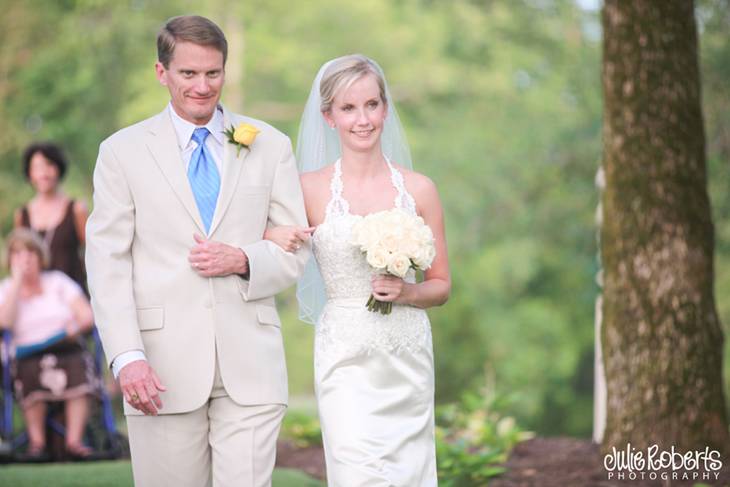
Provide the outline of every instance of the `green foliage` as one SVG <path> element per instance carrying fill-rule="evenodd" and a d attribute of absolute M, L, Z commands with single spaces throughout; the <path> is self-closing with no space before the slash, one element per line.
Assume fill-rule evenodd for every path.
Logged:
<path fill-rule="evenodd" d="M 298 447 L 302 448 L 317 445 L 322 446 L 322 440 L 320 424 L 318 418 L 314 415 L 305 412 L 289 409 L 283 421 L 281 430 L 283 437 L 290 440 Z"/>
<path fill-rule="evenodd" d="M 346 3 L 330 0 L 308 2 L 211 0 L 203 5 L 189 1 L 33 0 L 6 2 L 0 21 L 0 116 L 4 122 L 0 137 L 0 229 L 4 235 L 11 226 L 12 212 L 31 195 L 20 174 L 20 153 L 34 139 L 57 139 L 68 152 L 72 163 L 64 189 L 89 201 L 92 169 L 100 141 L 117 129 L 161 111 L 169 98 L 154 76 L 156 30 L 169 16 L 195 11 L 218 21 L 231 41 L 223 100 L 230 108 L 270 122 L 296 140 L 298 122 L 316 70 L 326 59 L 356 51 L 374 57 L 384 68 L 405 125 L 417 169 L 436 181 L 444 207 L 453 284 L 451 299 L 445 306 L 428 311 L 433 325 L 438 402 L 450 402 L 476 387 L 485 368 L 494 374 L 497 391 L 515 396 L 509 411 L 521 425 L 543 434 L 591 434 L 595 277 L 598 270 L 594 215 L 598 201 L 593 179 L 601 157 L 600 27 L 597 12 L 582 10 L 571 0 L 530 1 L 416 0 Z M 708 142 L 709 182 L 717 233 L 717 301 L 723 322 L 730 322 L 730 192 L 730 108 L 726 88 L 730 70 L 728 0 L 698 0 L 704 105 Z M 312 394 L 312 328 L 298 324 L 292 292 L 280 298 L 291 391 L 295 396 Z M 726 361 L 726 390 L 730 392 L 730 361 Z"/>
<path fill-rule="evenodd" d="M 486 486 L 489 479 L 496 477 L 505 472 L 505 468 L 495 465 L 505 460 L 505 452 L 493 451 L 471 451 L 462 444 L 452 444 L 443 440 L 437 434 L 437 455 L 439 459 L 439 484 L 445 487 L 465 487 L 477 485 Z"/>
<path fill-rule="evenodd" d="M 104 461 L 85 464 L 8 465 L 3 467 L 0 476 L 3 485 L 10 485 L 18 487 L 27 487 L 43 485 L 52 485 L 60 487 L 98 487 L 103 486 L 116 487 L 129 486 L 133 485 L 131 465 L 129 461 L 108 462 Z"/>
<path fill-rule="evenodd" d="M 0 471 L 0 485 L 19 487 L 51 486 L 58 487 L 129 487 L 133 485 L 131 465 L 129 461 L 117 461 L 113 462 L 102 462 L 66 464 L 22 465 L 4 465 Z M 322 487 L 324 484 L 300 471 L 291 469 L 275 469 L 272 478 L 272 487 Z"/>
<path fill-rule="evenodd" d="M 276 301 L 283 325 L 282 329 L 287 366 L 290 392 L 293 396 L 311 398 L 310 402 L 314 404 L 313 393 L 313 350 L 314 326 L 304 324 L 298 320 L 298 314 L 294 287 L 277 296 Z M 316 409 L 315 405 L 310 409 Z"/>
<path fill-rule="evenodd" d="M 519 428 L 513 417 L 505 416 L 501 413 L 506 407 L 506 400 L 487 392 L 483 394 L 465 393 L 460 403 L 444 405 L 438 408 L 436 434 L 439 483 L 446 487 L 455 487 L 479 485 L 487 485 L 488 480 L 503 473 L 506 469 L 498 464 L 505 462 L 512 447 L 519 442 L 530 438 L 534 435 Z"/>
<path fill-rule="evenodd" d="M 730 76 L 730 43 L 727 36 L 730 31 L 730 0 L 699 0 L 697 13 L 700 35 L 700 54 L 702 83 L 703 109 L 706 125 L 708 168 L 708 183 L 715 226 L 716 249 L 715 268 L 716 277 L 715 294 L 718 312 L 726 334 L 730 323 L 730 253 L 730 172 L 727 167 L 730 160 L 730 100 L 727 95 L 727 81 Z M 730 397 L 730 341 L 726 337 L 724 347 L 724 364 L 725 398 Z"/>

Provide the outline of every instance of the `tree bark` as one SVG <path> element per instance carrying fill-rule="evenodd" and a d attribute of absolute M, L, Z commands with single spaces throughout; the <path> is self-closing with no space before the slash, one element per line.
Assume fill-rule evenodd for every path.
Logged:
<path fill-rule="evenodd" d="M 725 457 L 729 441 L 721 368 L 723 335 L 715 307 L 713 258 L 714 234 L 706 182 L 705 140 L 701 108 L 697 36 L 693 2 L 684 0 L 606 0 L 602 15 L 603 32 L 604 158 L 606 189 L 603 195 L 604 219 L 601 236 L 601 251 L 604 268 L 603 347 L 607 385 L 607 418 L 603 449 L 624 448 L 627 443 L 641 449 L 654 444 L 683 451 L 717 448 Z"/>

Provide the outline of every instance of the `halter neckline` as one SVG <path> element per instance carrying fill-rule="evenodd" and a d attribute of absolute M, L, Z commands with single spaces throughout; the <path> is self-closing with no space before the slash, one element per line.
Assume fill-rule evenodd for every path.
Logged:
<path fill-rule="evenodd" d="M 332 216 L 343 216 L 347 214 L 362 217 L 368 216 L 351 213 L 349 203 L 342 195 L 344 188 L 342 178 L 341 157 L 334 162 L 334 168 L 330 184 L 331 197 L 326 208 L 325 220 Z M 384 157 L 390 172 L 391 178 L 391 182 L 397 191 L 394 201 L 393 208 L 401 208 L 415 215 L 416 214 L 414 198 L 407 191 L 402 173 L 392 164 L 388 157 Z"/>

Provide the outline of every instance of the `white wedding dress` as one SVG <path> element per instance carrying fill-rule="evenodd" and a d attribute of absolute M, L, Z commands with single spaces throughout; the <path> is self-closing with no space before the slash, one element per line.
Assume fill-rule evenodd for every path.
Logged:
<path fill-rule="evenodd" d="M 366 303 L 371 293 L 371 277 L 374 272 L 359 249 L 349 242 L 353 223 L 363 217 L 349 213 L 349 205 L 342 195 L 341 165 L 339 160 L 335 163 L 331 186 L 331 197 L 324 220 L 313 235 L 313 250 L 325 283 L 328 300 L 316 327 L 315 342 L 315 387 L 323 436 L 329 487 L 421 487 L 437 485 L 434 428 L 434 375 L 431 330 L 425 310 L 405 305 L 394 305 L 390 315 L 367 311 Z M 415 214 L 415 202 L 405 188 L 402 174 L 388 161 L 393 184 L 397 190 L 395 206 Z M 412 269 L 405 280 L 416 282 Z"/>

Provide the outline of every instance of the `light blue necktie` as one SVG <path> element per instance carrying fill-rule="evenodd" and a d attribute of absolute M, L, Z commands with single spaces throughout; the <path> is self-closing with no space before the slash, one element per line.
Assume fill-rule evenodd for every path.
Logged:
<path fill-rule="evenodd" d="M 197 144 L 197 147 L 192 154 L 189 165 L 187 175 L 204 225 L 207 233 L 209 231 L 215 209 L 220 187 L 220 177 L 214 161 L 210 153 L 205 144 L 205 140 L 210 133 L 208 129 L 204 127 L 202 128 L 196 128 L 193 133 L 192 138 Z"/>

